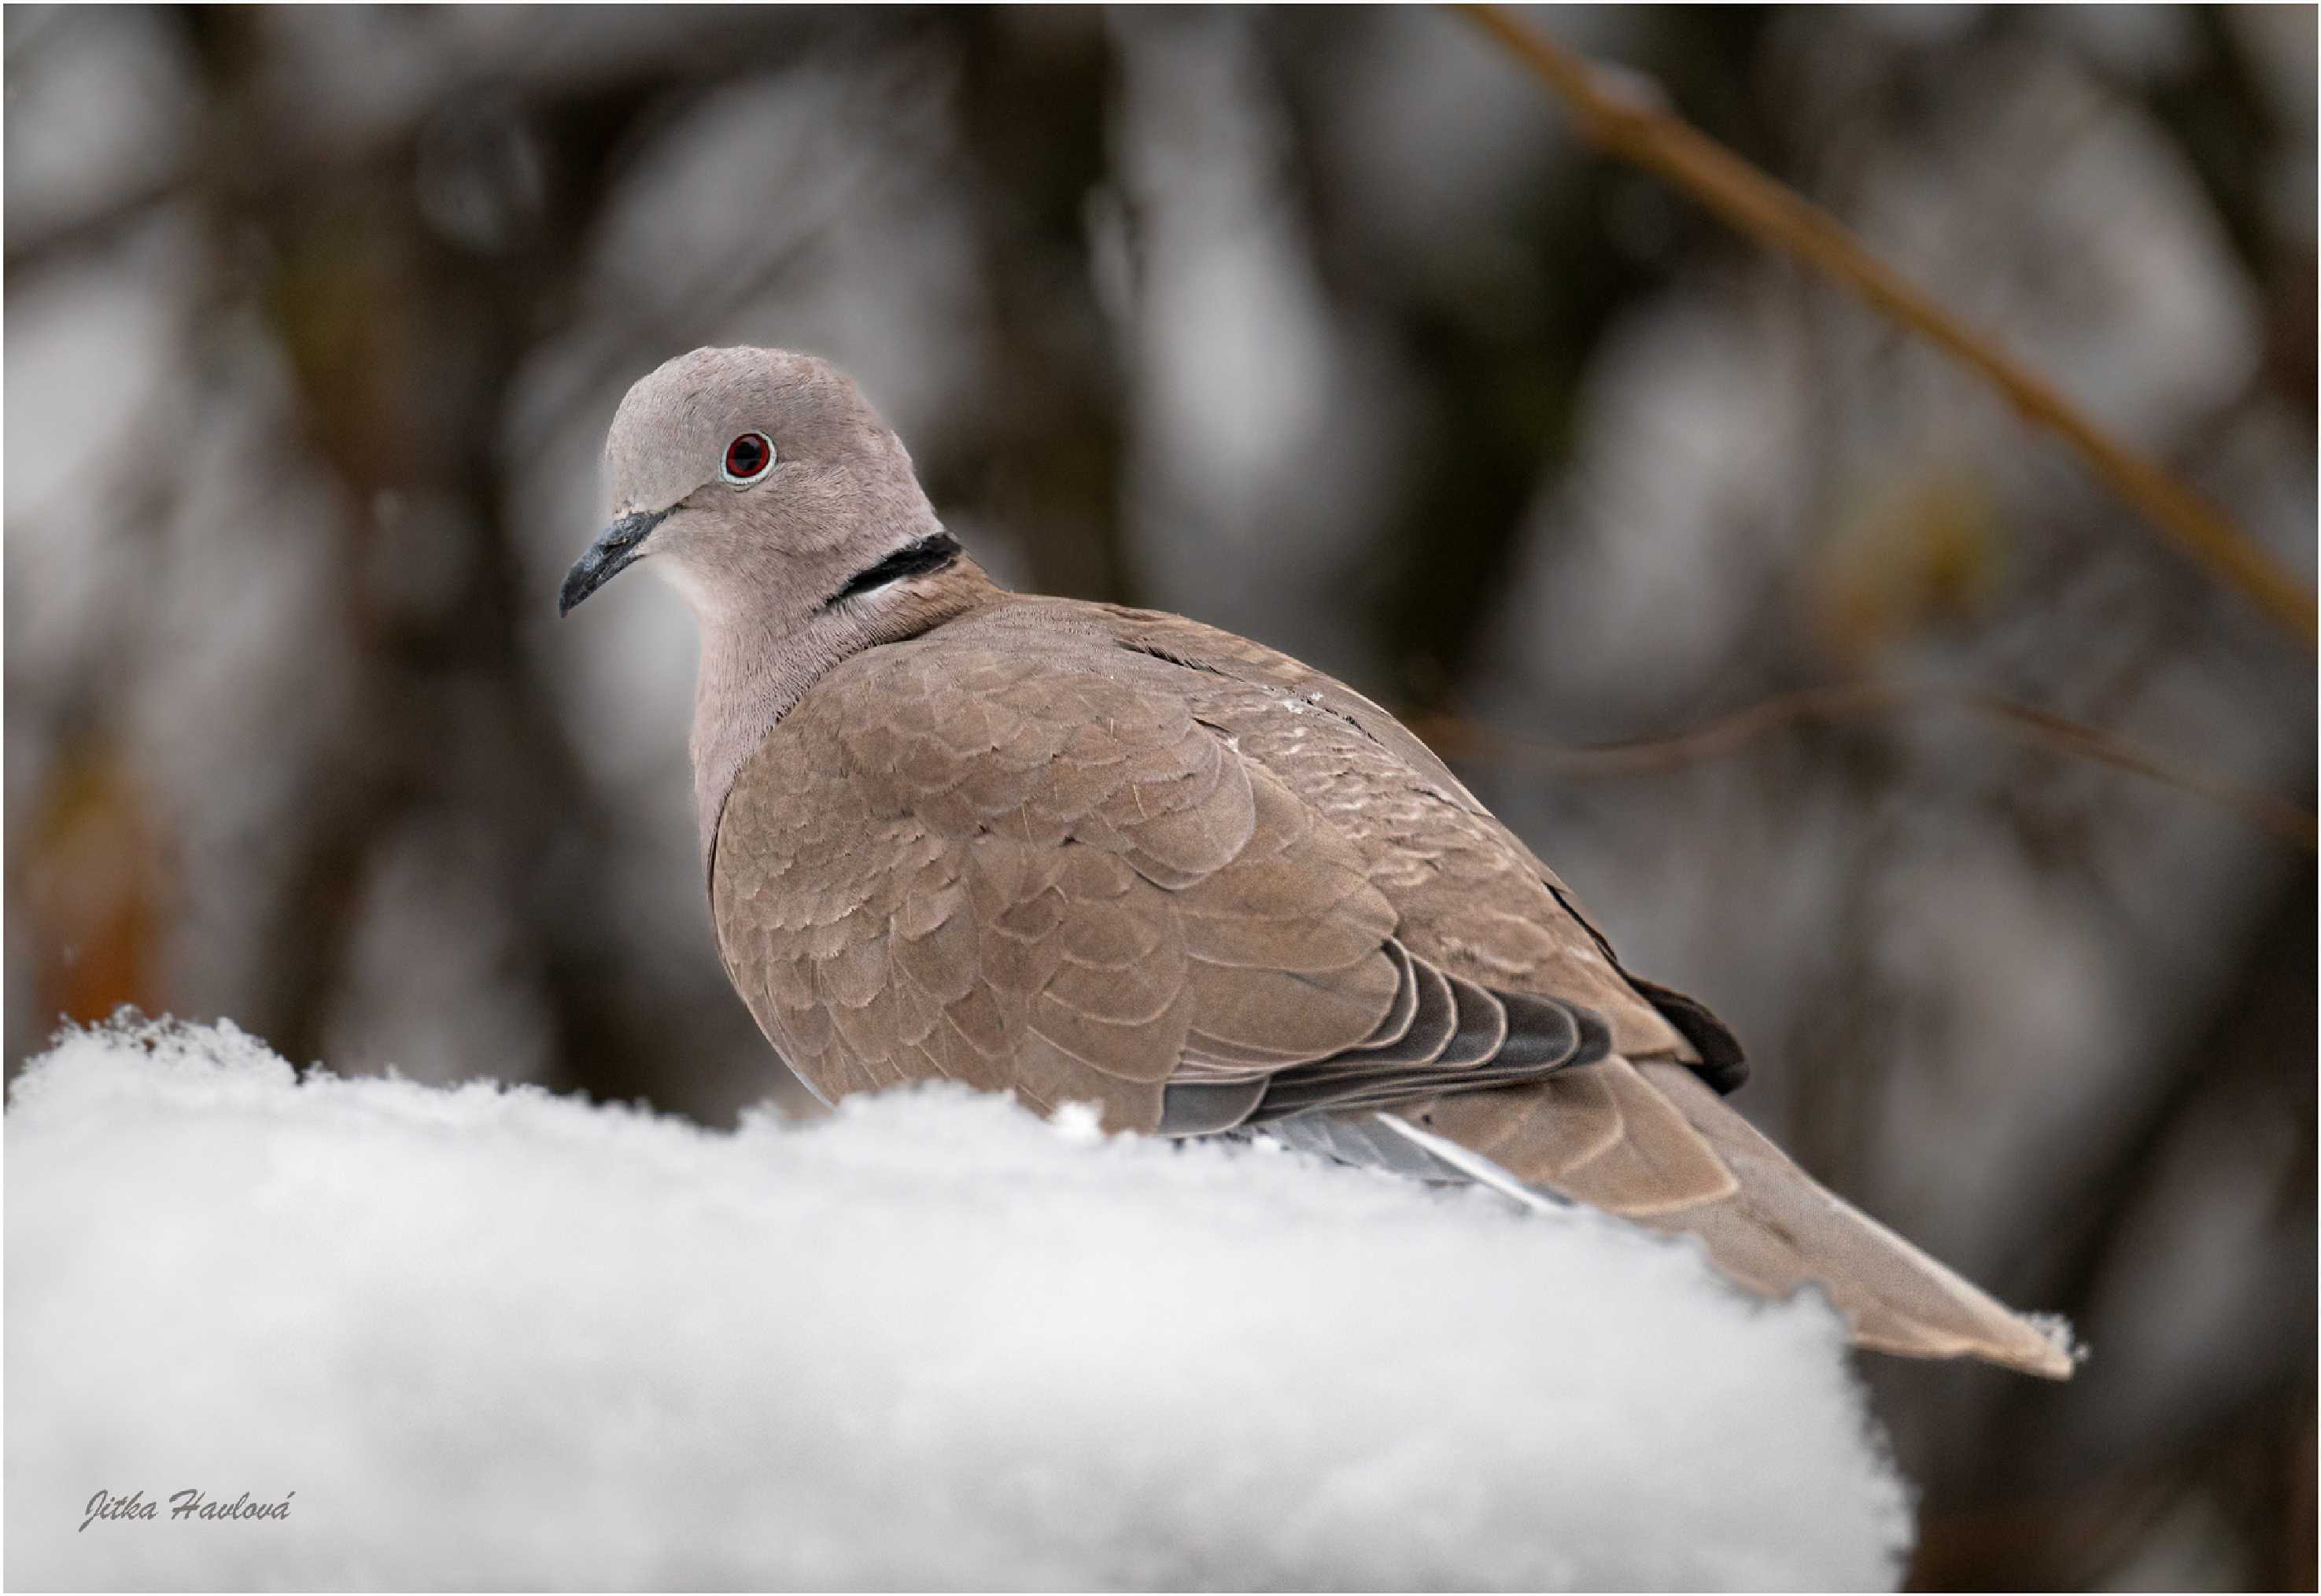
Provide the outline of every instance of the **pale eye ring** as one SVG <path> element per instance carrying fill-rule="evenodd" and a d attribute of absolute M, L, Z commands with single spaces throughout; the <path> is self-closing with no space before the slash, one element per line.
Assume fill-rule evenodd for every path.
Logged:
<path fill-rule="evenodd" d="M 772 440 L 761 431 L 749 431 L 735 437 L 726 449 L 721 474 L 724 481 L 735 486 L 747 486 L 761 479 L 772 469 L 776 460 L 776 450 Z"/>

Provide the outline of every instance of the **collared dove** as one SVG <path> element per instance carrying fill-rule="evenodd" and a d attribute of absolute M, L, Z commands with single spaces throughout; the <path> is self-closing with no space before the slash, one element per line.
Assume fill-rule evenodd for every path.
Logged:
<path fill-rule="evenodd" d="M 1570 891 L 1394 717 L 1342 683 L 1257 643 L 1172 614 L 1015 594 L 998 587 L 937 521 L 902 444 L 843 374 L 816 358 L 777 349 L 696 349 L 639 380 L 620 404 L 605 448 L 612 522 L 564 582 L 560 613 L 640 559 L 666 571 L 698 618 L 702 644 L 691 748 L 709 902 L 724 968 L 776 1050 L 823 1101 L 921 1080 L 956 1080 L 1036 1104 L 1095 1103 L 1106 1127 L 1168 1136 L 1251 1135 L 1432 1181 L 1480 1183 L 1534 1206 L 1578 1202 L 1699 1239 L 1727 1277 L 1769 1297 L 1810 1283 L 1825 1290 L 1861 1347 L 1918 1356 L 1973 1356 L 2043 1376 L 2069 1376 L 2070 1348 L 1817 1184 L 1722 1101 L 1746 1074 L 1736 1041 L 1702 1004 L 1627 973 Z"/>

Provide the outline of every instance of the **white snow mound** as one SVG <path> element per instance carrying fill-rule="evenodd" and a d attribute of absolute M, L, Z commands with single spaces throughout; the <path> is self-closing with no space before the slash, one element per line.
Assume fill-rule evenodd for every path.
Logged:
<path fill-rule="evenodd" d="M 1833 1314 L 1816 1300 L 1762 1305 L 1721 1285 L 1693 1249 L 1592 1215 L 1525 1215 L 1479 1192 L 1444 1193 L 1265 1150 L 1105 1137 L 955 1088 L 883 1095 L 806 1126 L 757 1119 L 733 1134 L 530 1090 L 305 1077 L 235 1028 L 125 1024 L 67 1034 L 14 1084 L 5 1118 L 5 1582 L 14 1588 L 1768 1588 L 1891 1586 L 1911 1533 L 1907 1493 L 1881 1451 Z M 172 1519 L 173 1492 L 287 1508 L 287 1517 Z M 98 1492 L 158 1507 L 156 1517 L 86 1519 Z"/>

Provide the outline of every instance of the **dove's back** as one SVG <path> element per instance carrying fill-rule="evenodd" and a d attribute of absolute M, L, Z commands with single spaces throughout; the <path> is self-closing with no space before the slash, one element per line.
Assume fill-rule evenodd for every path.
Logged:
<path fill-rule="evenodd" d="M 1625 973 L 1562 884 L 1390 715 L 1333 679 L 1256 644 L 1171 615 L 994 593 L 989 601 L 913 637 L 854 652 L 821 675 L 742 764 L 716 817 L 709 866 L 713 911 L 726 969 L 772 1043 L 824 1101 L 914 1080 L 952 1078 L 1042 1105 L 1092 1101 L 1112 1128 L 1188 1135 L 1268 1129 L 1293 1144 L 1434 1179 L 1483 1178 L 1699 1236 L 1727 1275 L 1769 1295 L 1821 1284 L 1867 1347 L 1919 1356 L 1973 1355 L 2043 1375 L 2068 1375 L 2070 1356 L 2048 1336 L 1816 1184 L 1720 1100 L 1743 1075 L 1738 1047 L 1703 1007 Z"/>

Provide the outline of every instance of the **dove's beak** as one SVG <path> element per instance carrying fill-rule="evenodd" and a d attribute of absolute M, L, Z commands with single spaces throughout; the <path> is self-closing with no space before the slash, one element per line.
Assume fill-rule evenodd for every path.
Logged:
<path fill-rule="evenodd" d="M 656 526 L 670 512 L 667 511 L 638 512 L 624 515 L 609 525 L 569 572 L 560 594 L 559 613 L 561 617 L 640 557 L 641 547 Z"/>

